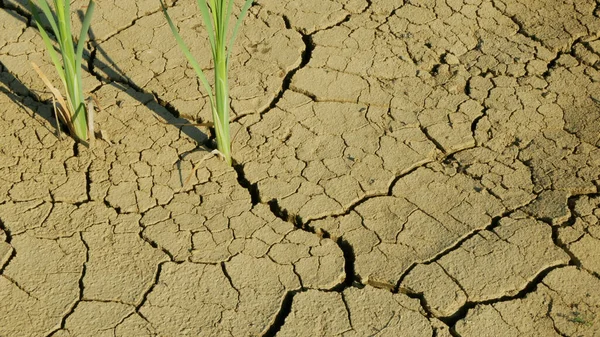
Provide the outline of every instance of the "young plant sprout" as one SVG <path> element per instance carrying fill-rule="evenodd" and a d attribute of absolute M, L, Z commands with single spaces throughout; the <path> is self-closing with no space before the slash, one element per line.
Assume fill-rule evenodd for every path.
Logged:
<path fill-rule="evenodd" d="M 212 53 L 215 74 L 214 93 L 203 71 L 194 57 L 193 57 L 167 12 L 165 4 L 160 0 L 165 17 L 179 46 L 195 71 L 200 81 L 208 93 L 213 119 L 217 142 L 217 148 L 228 164 L 232 165 L 229 119 L 229 98 L 228 75 L 228 65 L 231 51 L 237 32 L 246 13 L 252 4 L 253 0 L 246 0 L 229 39 L 227 37 L 229 20 L 232 13 L 234 0 L 196 0 L 208 33 L 208 37 Z"/>
<path fill-rule="evenodd" d="M 39 6 L 50 25 L 57 41 L 62 60 L 60 59 L 50 38 L 44 27 L 36 6 L 29 0 L 31 11 L 49 54 L 66 91 L 66 102 L 60 93 L 50 82 L 37 66 L 33 64 L 34 68 L 51 91 L 55 100 L 60 103 L 58 108 L 54 105 L 57 114 L 67 126 L 72 136 L 77 140 L 87 145 L 89 130 L 93 130 L 88 123 L 92 121 L 89 104 L 86 110 L 82 86 L 82 73 L 81 69 L 83 49 L 90 25 L 92 15 L 95 5 L 94 1 L 90 0 L 84 17 L 77 44 L 75 45 L 71 31 L 70 0 L 53 0 L 54 7 L 56 14 L 52 12 L 46 0 L 39 0 Z"/>

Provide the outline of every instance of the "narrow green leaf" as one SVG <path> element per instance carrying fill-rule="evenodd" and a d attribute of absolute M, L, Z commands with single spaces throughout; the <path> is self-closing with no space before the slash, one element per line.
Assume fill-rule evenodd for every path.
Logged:
<path fill-rule="evenodd" d="M 58 55 L 55 50 L 51 40 L 43 26 L 41 25 L 39 15 L 37 12 L 37 10 L 32 7 L 32 12 L 34 16 L 36 24 L 41 35 L 45 45 L 50 55 L 52 61 L 54 65 L 61 80 L 66 88 L 66 80 L 64 70 Z"/>
<path fill-rule="evenodd" d="M 83 50 L 85 42 L 87 38 L 89 28 L 91 23 L 91 19 L 95 6 L 94 0 L 90 0 L 83 20 L 76 51 L 76 59 L 77 63 L 76 66 L 78 69 L 81 68 L 81 64 L 83 56 Z"/>
<path fill-rule="evenodd" d="M 230 56 L 236 36 L 243 20 L 247 12 L 253 3 L 253 0 L 246 0 L 246 1 L 240 12 L 239 17 L 238 17 L 232 33 L 232 35 L 229 42 L 227 53 L 227 63 L 229 63 Z"/>
<path fill-rule="evenodd" d="M 53 31 L 53 32 L 58 40 L 60 32 L 57 25 L 55 16 L 45 0 L 39 0 L 39 6 L 42 11 L 49 22 Z M 41 25 L 41 22 L 37 8 L 31 0 L 29 2 L 31 11 L 38 26 Z"/>
<path fill-rule="evenodd" d="M 215 104 L 211 87 L 203 71 L 189 50 L 172 21 L 162 0 L 161 1 L 162 8 L 166 19 L 175 38 L 180 48 L 194 69 L 198 77 L 203 85 L 207 91 L 210 100 L 211 108 L 214 109 Z"/>
<path fill-rule="evenodd" d="M 207 30 L 209 40 L 211 47 L 213 58 L 214 59 L 216 51 L 216 42 L 215 29 L 213 23 L 213 19 L 211 19 L 211 14 L 209 10 L 205 0 L 196 0 L 200 11 Z M 211 7 L 214 5 L 214 1 L 211 1 Z M 213 7 L 213 12 L 215 8 Z"/>

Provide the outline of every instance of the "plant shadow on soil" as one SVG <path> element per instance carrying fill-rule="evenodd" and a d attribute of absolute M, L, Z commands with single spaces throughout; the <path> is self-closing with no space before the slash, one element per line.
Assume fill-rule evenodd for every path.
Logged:
<path fill-rule="evenodd" d="M 94 43 L 93 21 L 88 33 L 89 39 L 88 45 L 94 45 L 92 51 L 84 49 L 83 69 L 94 76 L 104 85 L 112 85 L 119 89 L 148 108 L 166 123 L 180 129 L 182 133 L 194 140 L 200 146 L 208 143 L 209 136 L 195 127 L 188 127 L 194 125 L 189 120 L 180 117 L 179 113 L 168 103 L 161 100 L 154 94 L 145 91 L 134 82 L 115 64 L 107 53 L 99 45 Z M 54 130 L 54 134 L 58 135 L 57 124 L 52 108 L 48 111 L 40 111 L 38 103 L 51 105 L 51 103 L 43 100 L 10 72 L 6 66 L 0 62 L 0 82 L 5 85 L 0 87 L 0 92 L 4 93 L 20 106 L 24 106 L 48 121 Z M 20 10 L 6 11 L 19 20 L 24 21 L 24 17 L 28 19 L 28 26 L 37 30 L 33 22 L 31 13 Z M 107 74 L 109 79 L 102 78 L 94 71 L 94 62 L 99 62 Z M 99 51 L 110 64 L 103 63 L 94 57 Z M 141 98 L 148 95 L 152 96 L 152 100 L 158 104 L 150 104 L 149 100 Z M 81 21 L 83 18 L 83 11 L 79 10 L 77 14 Z M 66 126 L 61 123 L 61 130 L 67 130 Z M 54 35 L 49 35 L 51 39 L 55 40 Z M 119 77 L 122 81 L 113 80 Z M 36 6 L 38 11 L 42 10 Z"/>

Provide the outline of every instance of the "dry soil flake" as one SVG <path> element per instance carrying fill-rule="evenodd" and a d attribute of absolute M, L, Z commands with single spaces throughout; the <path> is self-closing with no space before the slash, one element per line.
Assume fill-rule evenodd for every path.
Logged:
<path fill-rule="evenodd" d="M 537 286 L 535 290 L 522 298 L 477 306 L 469 311 L 466 318 L 456 323 L 456 330 L 461 337 L 480 336 L 485 331 L 485 336 L 521 336 L 526 337 L 549 336 L 572 336 L 593 337 L 597 336 L 600 329 L 600 280 L 586 272 L 573 267 L 565 267 L 550 272 Z"/>
<path fill-rule="evenodd" d="M 78 234 L 70 237 L 51 239 L 36 238 L 28 234 L 12 236 L 11 245 L 15 250 L 16 254 L 5 268 L 0 276 L 0 336 L 44 336 L 60 327 L 61 319 L 76 305 L 80 298 L 80 291 L 79 282 L 83 275 L 83 266 L 86 260 L 86 248 Z"/>
<path fill-rule="evenodd" d="M 452 316 L 467 302 L 478 302 L 487 301 L 507 296 L 514 296 L 529 285 L 541 272 L 557 265 L 566 265 L 569 261 L 569 256 L 552 242 L 552 228 L 546 224 L 530 218 L 513 217 L 501 219 L 497 228 L 480 232 L 461 244 L 459 248 L 430 264 L 419 264 L 404 278 L 400 286 L 407 291 L 422 294 L 431 312 L 438 317 Z"/>
<path fill-rule="evenodd" d="M 158 334 L 162 336 L 175 335 L 181 336 L 196 335 L 206 335 L 257 336 L 263 334 L 273 323 L 284 298 L 289 291 L 296 291 L 303 287 L 301 273 L 291 264 L 281 264 L 268 257 L 255 258 L 244 254 L 239 254 L 222 264 L 200 264 L 185 262 L 180 264 L 171 262 L 162 265 L 158 282 L 149 294 L 145 303 L 140 309 L 140 314 L 147 319 Z M 312 281 L 309 286 L 327 289 L 327 284 L 320 285 Z"/>
<path fill-rule="evenodd" d="M 401 294 L 393 294 L 387 291 L 367 287 L 363 289 L 349 288 L 340 293 L 336 292 L 323 292 L 312 290 L 300 293 L 294 296 L 291 310 L 277 336 L 282 337 L 320 336 L 339 336 L 348 337 L 371 336 L 389 336 L 428 337 L 434 335 L 434 326 L 421 310 L 418 300 L 409 298 Z"/>
<path fill-rule="evenodd" d="M 356 259 L 355 264 L 356 272 L 363 282 L 392 288 L 409 267 L 415 263 L 429 260 L 456 244 L 460 239 L 476 230 L 482 229 L 490 225 L 493 218 L 502 214 L 505 210 L 499 199 L 491 195 L 476 181 L 451 169 L 448 175 L 431 168 L 442 168 L 436 165 L 426 168 L 420 168 L 398 180 L 390 196 L 372 198 L 359 205 L 347 215 L 328 217 L 324 219 L 311 222 L 310 226 L 324 231 L 335 237 L 340 237 L 352 246 Z"/>
<path fill-rule="evenodd" d="M 587 196 L 582 196 L 574 200 L 574 207 L 573 209 L 574 223 L 565 222 L 559 229 L 559 239 L 579 261 L 584 268 L 600 278 L 600 197 L 596 196 L 591 197 Z"/>
<path fill-rule="evenodd" d="M 342 213 L 352 205 L 366 196 L 386 194 L 395 175 L 406 172 L 432 160 L 437 154 L 436 148 L 415 125 L 400 127 L 394 131 L 388 131 L 387 109 L 368 107 L 362 104 L 331 102 L 313 102 L 308 96 L 287 91 L 278 105 L 258 120 L 259 116 L 248 116 L 242 123 L 244 127 L 238 134 L 234 147 L 235 154 L 244 165 L 247 179 L 259 187 L 261 201 L 266 202 L 276 199 L 280 207 L 288 212 L 290 216 L 300 216 L 303 221 L 338 213 Z"/>

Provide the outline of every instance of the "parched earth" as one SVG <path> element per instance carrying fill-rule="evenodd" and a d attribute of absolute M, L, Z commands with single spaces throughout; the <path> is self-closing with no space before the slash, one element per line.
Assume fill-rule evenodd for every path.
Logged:
<path fill-rule="evenodd" d="M 29 63 L 34 61 L 59 85 L 25 0 L 0 0 L 0 337 L 52 336 L 56 337 L 245 336 L 499 336 L 600 336 L 600 2 L 591 0 L 255 0 L 241 30 L 230 63 L 234 168 L 212 155 L 214 140 L 210 127 L 191 125 L 211 120 L 206 95 L 170 33 L 157 1 L 98 1 L 85 56 L 84 86 L 100 103 L 95 118 L 96 139 L 88 148 L 57 132 L 49 94 Z M 202 66 L 212 75 L 206 34 L 194 1 L 168 1 L 169 11 Z M 74 0 L 73 11 L 83 9 L 87 1 Z"/>

